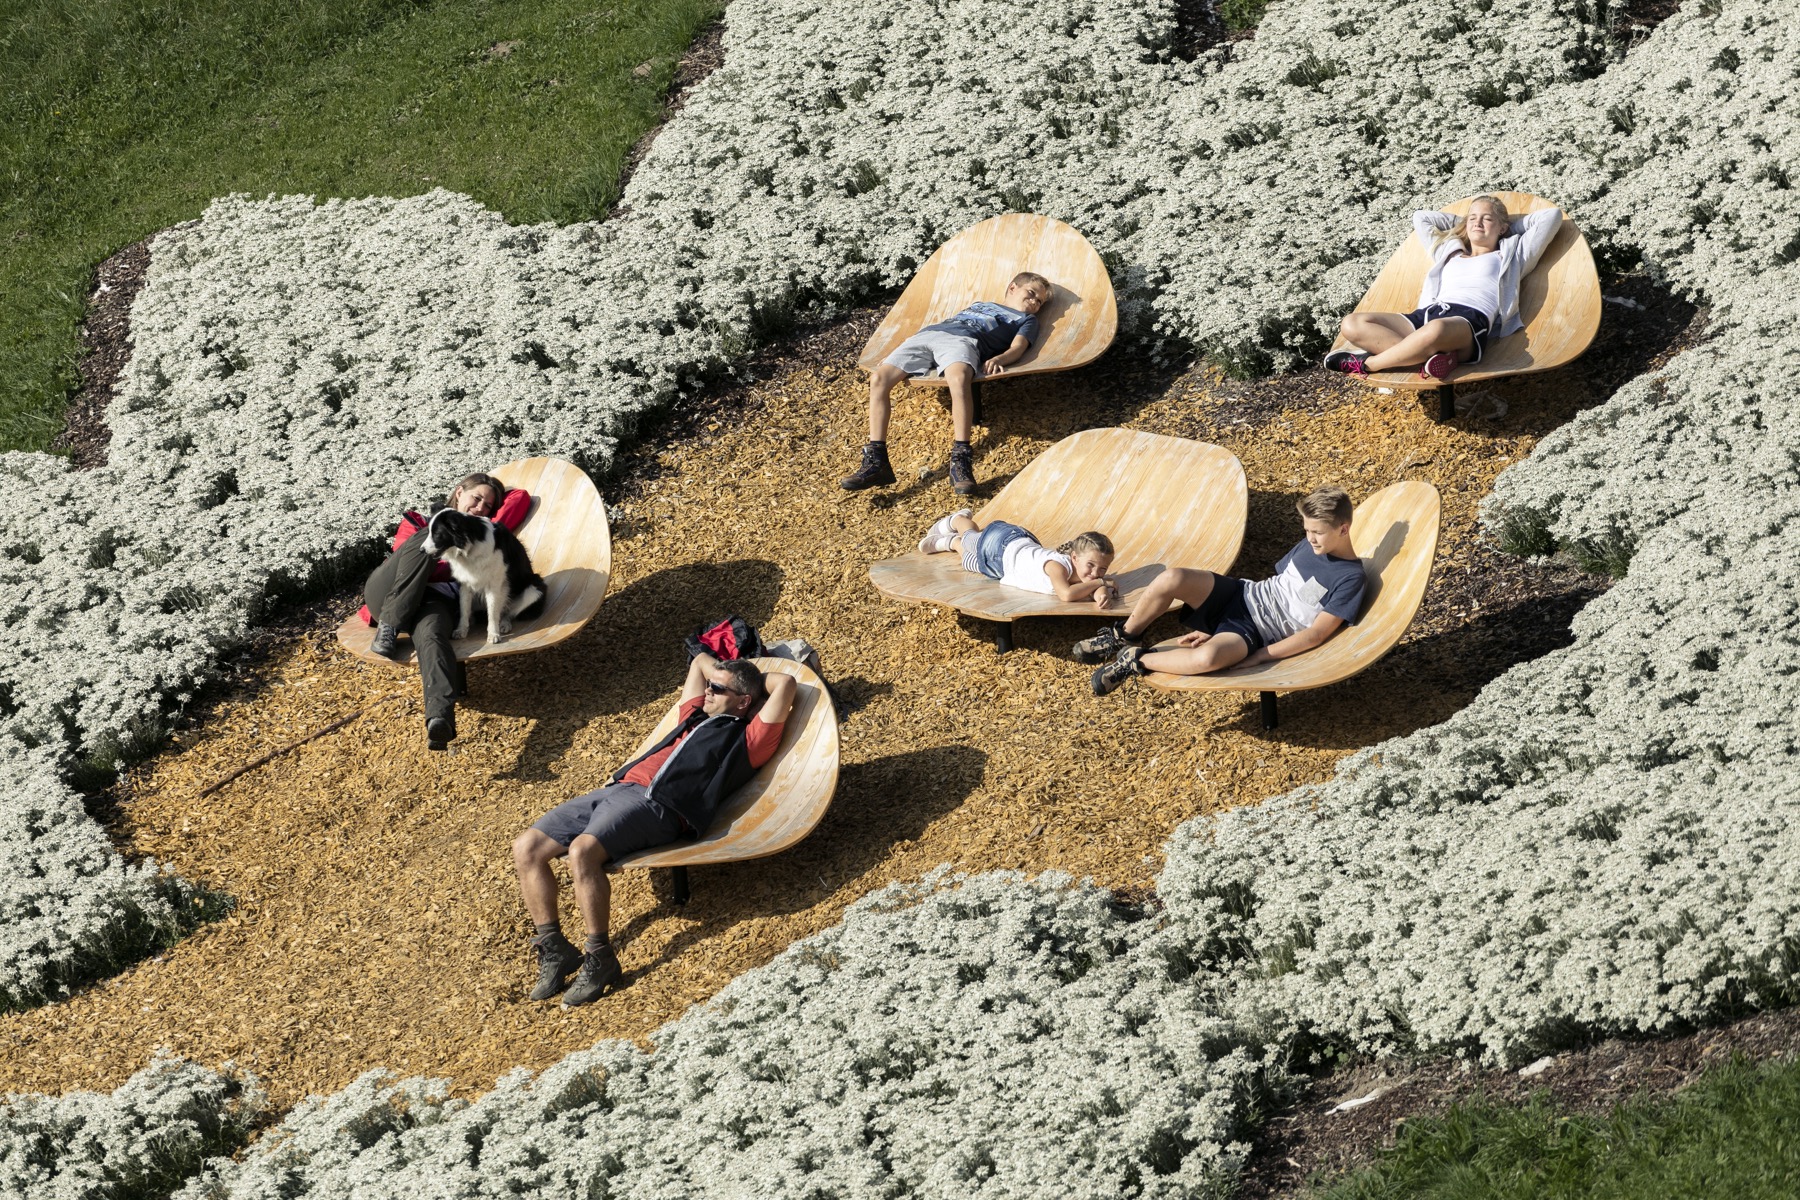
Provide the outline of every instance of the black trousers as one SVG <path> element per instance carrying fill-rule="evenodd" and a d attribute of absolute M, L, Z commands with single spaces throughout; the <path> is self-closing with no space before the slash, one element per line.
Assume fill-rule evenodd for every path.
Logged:
<path fill-rule="evenodd" d="M 456 661 L 450 635 L 460 617 L 459 603 L 429 585 L 436 560 L 423 551 L 424 537 L 417 533 L 386 558 L 370 576 L 365 588 L 365 601 L 377 622 L 410 631 L 423 689 L 426 719 L 453 716 L 455 697 L 462 692 L 463 671 Z"/>

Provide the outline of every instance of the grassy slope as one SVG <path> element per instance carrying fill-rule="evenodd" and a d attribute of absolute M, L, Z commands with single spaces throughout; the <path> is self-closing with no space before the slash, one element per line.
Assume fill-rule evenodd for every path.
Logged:
<path fill-rule="evenodd" d="M 1800 1063 L 1769 1063 L 1756 1067 L 1738 1061 L 1716 1069 L 1674 1097 L 1622 1106 L 1605 1119 L 1561 1115 L 1543 1099 L 1523 1107 L 1476 1105 L 1458 1106 L 1443 1118 L 1412 1122 L 1380 1164 L 1313 1193 L 1320 1200 L 1637 1200 L 1654 1196 L 1663 1200 L 1786 1200 L 1800 1193 Z"/>
<path fill-rule="evenodd" d="M 660 116 L 660 99 L 694 30 L 724 7 L 719 0 L 20 0 L 0 10 L 0 268 L 0 449 L 42 449 L 58 429 L 78 353 L 76 330 L 94 265 L 122 246 L 201 212 L 210 197 L 231 192 L 309 192 L 323 196 L 406 195 L 441 186 L 470 194 L 516 221 L 571 221 L 599 216 L 614 201 L 623 155 Z"/>

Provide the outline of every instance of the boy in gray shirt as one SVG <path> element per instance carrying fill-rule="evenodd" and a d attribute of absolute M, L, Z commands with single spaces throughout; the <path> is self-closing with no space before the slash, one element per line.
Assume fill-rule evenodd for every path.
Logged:
<path fill-rule="evenodd" d="M 1365 570 L 1351 543 L 1352 500 L 1340 487 L 1319 487 L 1296 505 L 1303 520 L 1304 537 L 1278 563 L 1273 577 L 1254 582 L 1190 568 L 1167 568 L 1144 590 L 1128 617 L 1073 646 L 1077 661 L 1103 664 L 1090 678 L 1094 695 L 1106 695 L 1134 676 L 1153 670 L 1179 675 L 1209 674 L 1242 663 L 1248 665 L 1291 657 L 1317 647 L 1359 616 L 1366 589 Z M 1169 609 L 1171 600 L 1182 602 L 1181 621 L 1192 630 L 1167 649 L 1148 649 L 1143 643 L 1151 625 Z"/>
<path fill-rule="evenodd" d="M 901 344 L 871 374 L 869 396 L 869 436 L 858 471 L 839 482 L 843 489 L 856 491 L 896 482 L 885 448 L 893 387 L 903 380 L 941 372 L 949 386 L 955 437 L 949 463 L 949 478 L 958 495 L 970 495 L 977 487 L 972 468 L 973 385 L 978 376 L 997 376 L 1026 353 L 1038 335 L 1037 314 L 1052 295 L 1052 286 L 1042 275 L 1021 271 L 1009 284 L 1000 303 L 977 301 L 946 321 L 930 325 Z"/>

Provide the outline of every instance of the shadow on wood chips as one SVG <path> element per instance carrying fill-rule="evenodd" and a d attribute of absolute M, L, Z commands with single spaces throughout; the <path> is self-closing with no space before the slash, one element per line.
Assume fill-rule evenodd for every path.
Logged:
<path fill-rule="evenodd" d="M 1345 752 L 1446 719 L 1506 667 L 1568 641 L 1567 620 L 1604 582 L 1557 565 L 1508 560 L 1483 542 L 1474 517 L 1497 472 L 1603 392 L 1578 370 L 1495 384 L 1482 411 L 1436 424 L 1416 396 L 1378 394 L 1316 371 L 1233 385 L 1201 366 L 1176 374 L 1139 365 L 1122 349 L 1090 370 L 990 384 L 975 465 L 989 492 L 1058 438 L 1088 426 L 1120 424 L 1219 442 L 1243 460 L 1253 494 L 1240 574 L 1261 576 L 1300 535 L 1292 501 L 1317 483 L 1338 482 L 1360 497 L 1403 477 L 1431 480 L 1445 496 L 1439 561 L 1416 630 L 1388 660 L 1350 682 L 1284 698 L 1280 731 L 1261 731 L 1253 694 L 1178 695 L 1135 686 L 1098 701 L 1066 649 L 1099 620 L 1023 621 L 1009 655 L 947 611 L 888 603 L 867 582 L 869 563 L 910 550 L 927 523 L 958 505 L 944 478 L 949 420 L 930 392 L 902 389 L 889 445 L 904 486 L 874 496 L 838 490 L 864 438 L 865 383 L 852 364 L 877 315 L 866 311 L 755 359 L 756 380 L 701 396 L 626 460 L 604 491 L 616 510 L 613 590 L 587 631 L 549 651 L 473 664 L 452 752 L 426 751 L 416 678 L 344 656 L 318 628 L 277 645 L 249 682 L 127 780 L 113 829 L 126 848 L 235 896 L 238 910 L 165 952 L 62 1003 L 0 1019 L 0 1088 L 25 1090 L 110 1089 L 162 1048 L 207 1064 L 233 1059 L 264 1078 L 277 1104 L 340 1088 L 369 1067 L 449 1077 L 466 1094 L 516 1066 L 541 1068 L 604 1037 L 639 1039 L 802 937 L 832 925 L 855 899 L 948 862 L 960 870 L 1056 870 L 1148 896 L 1167 837 L 1183 820 L 1327 779 Z M 523 999 L 535 973 L 508 850 L 515 833 L 555 804 L 602 782 L 672 701 L 684 671 L 683 635 L 732 611 L 775 638 L 802 635 L 818 646 L 844 706 L 842 779 L 833 806 L 812 838 L 773 859 L 693 870 L 691 904 L 666 905 L 648 872 L 617 875 L 614 922 L 629 985 L 572 1013 Z M 390 694 L 393 701 L 198 800 L 196 793 L 240 765 Z M 581 927 L 565 889 L 564 923 Z"/>

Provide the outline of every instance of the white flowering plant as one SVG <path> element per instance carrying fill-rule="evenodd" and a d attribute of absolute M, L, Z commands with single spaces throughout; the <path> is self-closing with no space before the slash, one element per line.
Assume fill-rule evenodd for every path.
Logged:
<path fill-rule="evenodd" d="M 784 322 L 894 287 L 946 235 L 1001 208 L 1030 207 L 1075 222 L 1114 266 L 1132 355 L 1197 349 L 1249 370 L 1291 364 L 1318 347 L 1405 231 L 1406 210 L 1489 188 L 1520 187 L 1563 202 L 1609 261 L 1634 261 L 1711 308 L 1710 337 L 1554 433 L 1501 479 L 1487 519 L 1524 550 L 1568 549 L 1626 574 L 1575 620 L 1573 645 L 1508 672 L 1447 723 L 1353 755 L 1329 783 L 1177 830 L 1159 883 L 1162 917 L 1131 921 L 1091 888 L 1001 875 L 893 888 L 662 1030 L 654 1055 L 611 1042 L 463 1105 L 430 1081 L 371 1078 L 302 1107 L 237 1161 L 214 1160 L 188 1185 L 187 1197 L 506 1195 L 537 1189 L 637 1195 L 1197 1195 L 1228 1180 L 1241 1127 L 1290 1061 L 1324 1045 L 1374 1054 L 1445 1049 L 1505 1064 L 1596 1033 L 1664 1030 L 1794 999 L 1800 958 L 1791 723 L 1800 669 L 1788 544 L 1797 525 L 1794 278 L 1800 219 L 1787 169 L 1800 145 L 1790 86 L 1797 30 L 1754 0 L 1692 2 L 1626 55 L 1595 4 L 1291 0 L 1271 8 L 1255 39 L 1185 64 L 1172 56 L 1172 7 L 1047 0 L 1026 21 L 993 0 L 824 7 L 795 0 L 736 0 L 726 59 L 659 138 L 609 223 L 516 230 L 458 196 L 348 202 L 228 198 L 162 239 L 133 317 L 136 352 L 117 407 L 113 468 L 78 476 L 34 456 L 0 459 L 0 589 L 20 651 L 0 663 L 5 739 L 37 749 L 0 758 L 0 797 L 48 794 L 46 771 L 154 719 L 275 592 L 352 561 L 396 508 L 473 465 L 543 448 L 603 469 L 617 440 Z M 75 883 L 45 903 L 84 904 Z M 101 856 L 92 877 L 125 886 Z"/>

